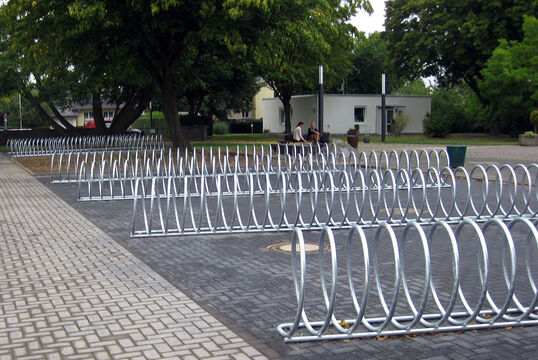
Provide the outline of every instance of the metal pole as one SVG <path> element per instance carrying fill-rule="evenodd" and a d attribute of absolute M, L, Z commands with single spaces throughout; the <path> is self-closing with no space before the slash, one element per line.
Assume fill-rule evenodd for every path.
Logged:
<path fill-rule="evenodd" d="M 386 118 L 385 99 L 385 75 L 383 72 L 382 77 L 382 94 L 381 98 L 382 116 L 382 142 L 385 142 L 386 138 Z"/>
<path fill-rule="evenodd" d="M 319 85 L 318 106 L 318 124 L 320 133 L 323 134 L 323 98 L 324 94 L 323 81 L 323 65 L 319 65 Z"/>
<path fill-rule="evenodd" d="M 19 99 L 18 98 L 19 102 L 19 110 L 20 124 L 20 128 L 22 131 L 22 114 L 21 99 L 21 95 L 19 91 L 18 95 Z"/>
<path fill-rule="evenodd" d="M 153 134 L 155 132 L 153 126 L 152 108 L 152 103 L 150 100 L 149 104 L 150 118 L 150 134 Z"/>

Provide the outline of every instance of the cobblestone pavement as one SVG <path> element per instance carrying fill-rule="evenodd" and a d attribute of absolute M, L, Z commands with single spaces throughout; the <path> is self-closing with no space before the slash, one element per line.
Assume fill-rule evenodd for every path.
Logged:
<path fill-rule="evenodd" d="M 506 163 L 511 164 L 516 164 L 520 163 L 527 164 L 538 162 L 538 148 L 530 146 L 508 145 L 502 145 L 498 146 L 467 146 L 465 162 L 467 168 L 477 164 L 496 164 L 501 165 Z M 446 145 L 412 144 L 392 144 L 374 143 L 364 144 L 360 143 L 357 150 L 360 151 L 371 151 L 369 150 L 381 151 L 419 149 L 446 149 Z"/>
<path fill-rule="evenodd" d="M 25 171 L 0 153 L 0 359 L 157 359 L 170 358 L 193 359 L 201 358 L 224 359 L 265 359 L 258 351 L 145 264 L 123 248 L 108 235 L 54 194 Z"/>
<path fill-rule="evenodd" d="M 87 218 L 94 219 L 99 227 L 213 315 L 269 358 L 274 359 L 360 359 L 364 358 L 383 359 L 410 358 L 458 359 L 470 357 L 480 359 L 503 358 L 532 358 L 537 348 L 536 341 L 538 327 L 531 327 L 445 334 L 434 336 L 398 337 L 381 340 L 361 340 L 296 344 L 286 344 L 276 330 L 277 324 L 292 321 L 296 304 L 293 287 L 289 254 L 270 252 L 265 246 L 273 243 L 290 240 L 290 232 L 149 238 L 129 238 L 128 234 L 132 213 L 132 201 L 118 201 L 79 203 L 75 202 L 77 187 L 71 184 L 46 185 Z M 307 306 L 311 319 L 320 319 L 324 314 L 315 262 L 317 257 L 309 255 L 307 275 L 307 284 L 315 284 L 307 289 Z M 466 260 L 464 280 L 474 302 L 472 285 L 477 283 L 477 272 L 474 253 L 475 243 L 469 241 L 469 249 L 462 249 L 462 253 L 471 258 Z M 353 312 L 349 310 L 349 302 L 338 303 L 337 314 L 343 317 L 353 317 Z M 306 240 L 318 240 L 319 232 L 305 232 Z M 344 246 L 341 231 L 337 236 L 340 253 Z M 345 297 L 349 287 L 339 288 L 338 297 Z M 438 248 L 434 255 L 442 258 L 447 249 Z M 391 256 L 390 247 L 386 247 L 382 255 L 384 259 Z M 436 273 L 440 280 L 448 278 L 450 274 Z M 498 277 L 491 283 L 502 284 L 502 278 Z M 420 292 L 420 287 L 415 284 L 414 289 Z M 49 180 L 43 176 L 42 180 L 45 184 Z"/>
<path fill-rule="evenodd" d="M 168 281 L 181 291 L 233 332 L 249 343 L 251 351 L 258 350 L 269 359 L 360 359 L 364 358 L 383 359 L 451 359 L 534 358 L 537 347 L 538 327 L 522 327 L 518 328 L 450 333 L 435 336 L 397 337 L 380 340 L 376 339 L 298 344 L 286 344 L 276 330 L 278 324 L 291 321 L 295 311 L 295 303 L 289 255 L 268 251 L 265 246 L 277 242 L 290 240 L 290 233 L 246 234 L 151 238 L 129 238 L 129 226 L 132 214 L 132 202 L 124 201 L 80 203 L 76 201 L 76 184 L 47 184 L 49 177 L 40 177 L 40 181 L 56 195 L 43 189 L 25 197 L 31 202 L 50 198 L 69 210 L 67 218 L 74 217 L 87 224 L 90 218 L 100 230 L 92 229 L 83 230 L 97 235 L 85 235 L 85 242 L 78 245 L 85 256 L 101 248 L 103 243 L 115 249 L 111 260 L 115 265 L 119 258 L 128 258 L 162 286 L 167 285 L 161 292 L 162 296 L 179 293 L 165 281 Z M 306 290 L 310 297 L 317 300 L 307 304 L 313 319 L 318 319 L 323 312 L 319 288 L 314 286 Z M 51 233 L 62 237 L 72 225 L 70 221 L 52 226 Z M 316 257 L 309 256 L 308 283 L 319 278 L 315 270 Z M 338 315 L 351 314 L 345 304 L 337 309 Z M 319 232 L 305 233 L 307 240 L 317 240 Z M 155 329 L 155 339 L 162 335 L 163 330 Z M 108 235 L 124 247 L 119 247 L 109 240 Z M 148 267 L 141 265 L 130 254 L 142 260 Z M 0 172 L 3 176 L 5 163 L 0 163 Z M 339 289 L 339 296 L 343 295 L 348 288 Z M 70 262 L 60 257 L 57 262 Z M 102 263 L 94 265 L 101 271 Z M 64 200 L 69 206 L 58 200 L 56 196 Z M 4 349 L 0 336 L 0 351 Z M 22 231 L 20 224 L 14 231 Z M 48 214 L 53 212 L 49 209 L 43 211 Z M 339 250 L 344 246 L 339 242 Z M 8 339 L 7 344 L 15 343 Z"/>

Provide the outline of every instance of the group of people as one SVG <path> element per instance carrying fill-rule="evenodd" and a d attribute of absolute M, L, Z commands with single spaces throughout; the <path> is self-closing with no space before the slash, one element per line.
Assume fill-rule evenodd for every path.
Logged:
<path fill-rule="evenodd" d="M 303 122 L 299 122 L 293 133 L 293 140 L 299 142 L 305 142 L 310 141 L 314 143 L 318 143 L 320 140 L 320 134 L 319 130 L 315 127 L 315 122 L 312 122 L 310 128 L 309 126 L 306 141 L 303 137 L 302 132 L 302 128 L 305 124 Z"/>

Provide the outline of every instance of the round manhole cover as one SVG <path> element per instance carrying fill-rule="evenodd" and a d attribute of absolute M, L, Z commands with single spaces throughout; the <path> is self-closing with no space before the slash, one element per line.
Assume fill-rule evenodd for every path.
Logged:
<path fill-rule="evenodd" d="M 269 250 L 282 253 L 291 253 L 292 249 L 292 247 L 291 242 L 282 242 L 278 243 L 274 243 L 267 246 L 265 247 Z M 309 242 L 305 242 L 305 252 L 308 253 L 317 253 L 319 250 L 319 244 L 317 243 Z M 329 250 L 328 244 L 327 246 L 326 244 L 325 249 L 325 250 Z M 299 244 L 297 244 L 297 250 L 299 250 Z"/>

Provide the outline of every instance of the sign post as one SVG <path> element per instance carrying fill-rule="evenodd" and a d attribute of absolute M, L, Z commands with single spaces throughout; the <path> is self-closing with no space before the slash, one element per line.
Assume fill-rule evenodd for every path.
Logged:
<path fill-rule="evenodd" d="M 323 98 L 324 94 L 323 81 L 323 65 L 319 65 L 319 85 L 318 106 L 318 122 L 319 130 L 320 134 L 323 134 Z"/>
<path fill-rule="evenodd" d="M 382 116 L 382 134 L 381 132 L 382 138 L 382 142 L 385 142 L 386 138 L 386 116 L 385 95 L 385 75 L 383 72 L 382 77 L 382 94 L 381 98 Z"/>
<path fill-rule="evenodd" d="M 20 91 L 18 95 L 19 99 L 19 116 L 20 128 L 22 131 L 22 113 L 21 100 L 21 96 Z"/>

